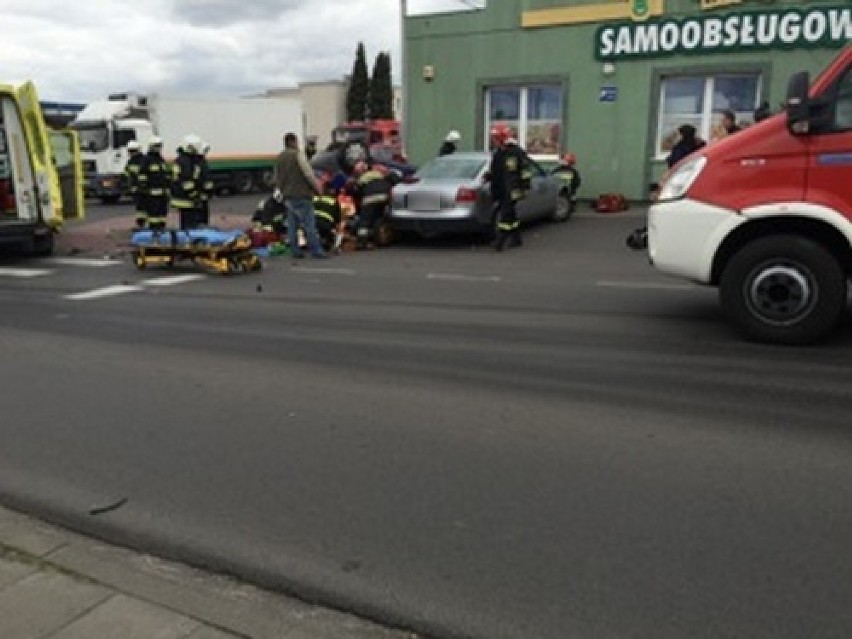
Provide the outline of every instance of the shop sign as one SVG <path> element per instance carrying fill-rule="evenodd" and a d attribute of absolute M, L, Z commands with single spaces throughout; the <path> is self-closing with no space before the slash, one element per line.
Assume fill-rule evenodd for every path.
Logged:
<path fill-rule="evenodd" d="M 819 47 L 839 47 L 852 40 L 852 7 L 847 6 L 827 6 L 803 10 L 794 9 L 760 12 L 748 12 L 677 19 L 650 20 L 642 23 L 630 22 L 602 26 L 595 32 L 596 59 L 605 61 L 673 55 L 720 53 L 749 50 Z"/>

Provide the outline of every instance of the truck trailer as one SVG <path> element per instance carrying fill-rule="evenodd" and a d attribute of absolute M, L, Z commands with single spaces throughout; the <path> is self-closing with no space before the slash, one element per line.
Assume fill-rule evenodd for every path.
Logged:
<path fill-rule="evenodd" d="M 207 157 L 216 192 L 244 193 L 271 188 L 274 159 L 282 148 L 282 136 L 289 131 L 301 133 L 303 128 L 301 101 L 297 98 L 277 97 L 230 97 L 210 98 L 120 93 L 110 95 L 107 100 L 89 103 L 70 125 L 79 134 L 88 194 L 106 203 L 115 203 L 128 192 L 123 173 L 128 158 L 127 143 L 136 140 L 144 150 L 150 137 L 156 135 L 164 139 L 164 155 L 167 161 L 174 158 L 183 138 L 188 134 L 195 134 L 211 146 Z"/>

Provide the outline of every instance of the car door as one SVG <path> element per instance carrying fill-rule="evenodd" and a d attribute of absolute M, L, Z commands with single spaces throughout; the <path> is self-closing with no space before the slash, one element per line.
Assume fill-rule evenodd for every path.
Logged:
<path fill-rule="evenodd" d="M 547 203 L 547 177 L 542 168 L 535 161 L 529 160 L 529 169 L 531 173 L 530 188 L 525 195 L 517 207 L 518 216 L 523 221 L 535 219 L 543 216 Z"/>
<path fill-rule="evenodd" d="M 42 221 L 51 224 L 57 224 L 61 222 L 60 212 L 61 208 L 61 193 L 58 176 L 53 164 L 53 158 L 47 128 L 44 122 L 36 90 L 31 81 L 19 86 L 16 92 L 21 113 L 25 140 L 31 161 L 35 179 L 35 194 L 40 210 Z"/>
<path fill-rule="evenodd" d="M 807 200 L 841 212 L 848 218 L 852 218 L 852 136 L 852 66 L 849 66 L 835 84 L 827 90 L 825 98 L 829 101 L 828 120 L 826 130 L 813 135 L 809 144 L 809 168 L 807 174 Z"/>
<path fill-rule="evenodd" d="M 75 131 L 68 129 L 61 130 L 50 130 L 49 135 L 54 165 L 59 178 L 61 197 L 61 215 L 63 220 L 80 219 L 84 217 L 84 196 L 83 191 L 84 181 L 79 141 L 79 136 Z"/>
<path fill-rule="evenodd" d="M 0 222 L 5 224 L 16 223 L 36 223 L 40 218 L 40 209 L 36 177 L 27 140 L 27 136 L 16 90 L 10 86 L 1 86 L 0 91 Z"/>

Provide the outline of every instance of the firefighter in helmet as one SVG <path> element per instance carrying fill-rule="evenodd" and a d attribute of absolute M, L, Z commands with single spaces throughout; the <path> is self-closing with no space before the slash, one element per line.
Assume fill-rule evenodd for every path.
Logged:
<path fill-rule="evenodd" d="M 172 167 L 171 204 L 179 213 L 180 228 L 184 230 L 195 228 L 200 223 L 202 185 L 202 175 L 201 148 L 203 143 L 197 135 L 186 135 L 178 152 L 177 157 Z"/>
<path fill-rule="evenodd" d="M 576 193 L 581 184 L 581 178 L 578 170 L 576 167 L 576 158 L 575 154 L 570 152 L 563 155 L 560 159 L 558 166 L 552 170 L 552 174 L 558 177 L 564 186 L 560 189 L 560 196 L 566 200 L 568 215 L 572 214 L 576 206 Z"/>
<path fill-rule="evenodd" d="M 157 136 L 152 136 L 148 141 L 148 149 L 141 163 L 139 174 L 139 188 L 144 206 L 144 223 L 149 228 L 156 230 L 165 229 L 169 206 L 169 190 L 170 180 L 167 165 L 162 155 L 163 139 Z"/>
<path fill-rule="evenodd" d="M 522 246 L 522 240 L 516 206 L 530 188 L 531 175 L 529 158 L 519 145 L 510 128 L 503 124 L 498 124 L 491 128 L 491 138 L 494 150 L 488 174 L 489 176 L 492 199 L 496 210 L 496 242 L 495 247 L 498 252 L 502 251 L 507 242 L 510 247 Z"/>
<path fill-rule="evenodd" d="M 136 218 L 135 217 L 136 226 L 140 228 L 144 227 L 146 222 L 146 217 L 143 197 L 140 189 L 139 180 L 141 167 L 145 156 L 141 151 L 141 146 L 136 140 L 132 140 L 126 144 L 129 156 L 124 171 L 128 191 L 133 199 Z"/>
<path fill-rule="evenodd" d="M 358 161 L 355 166 L 353 172 L 354 181 L 351 185 L 350 190 L 355 200 L 358 213 L 358 222 L 356 235 L 357 249 L 368 249 L 374 242 L 378 227 L 390 202 L 391 190 L 394 184 L 392 176 L 379 170 L 375 167 L 370 167 L 365 161 Z"/>

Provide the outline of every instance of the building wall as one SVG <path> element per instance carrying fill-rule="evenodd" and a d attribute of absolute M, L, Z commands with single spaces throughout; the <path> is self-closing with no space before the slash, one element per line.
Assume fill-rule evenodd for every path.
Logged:
<path fill-rule="evenodd" d="M 406 142 L 408 154 L 418 164 L 434 156 L 447 130 L 457 129 L 463 134 L 462 149 L 481 149 L 486 145 L 485 89 L 496 84 L 559 84 L 563 93 L 559 152 L 572 151 L 577 155 L 584 182 L 581 197 L 593 197 L 604 192 L 620 192 L 635 200 L 646 197 L 648 183 L 656 179 L 665 168 L 661 156 L 655 157 L 661 78 L 679 74 L 758 73 L 761 77 L 759 100 L 768 100 L 775 111 L 783 101 L 789 76 L 798 70 L 820 71 L 837 53 L 836 43 L 798 48 L 633 58 L 613 61 L 609 67 L 595 57 L 598 27 L 632 21 L 628 16 L 618 20 L 533 28 L 522 27 L 522 15 L 529 10 L 596 4 L 593 0 L 523 0 L 489 2 L 484 10 L 464 13 L 411 17 L 406 20 Z M 749 2 L 713 9 L 700 9 L 699 0 L 635 0 L 661 13 L 660 17 L 682 19 L 692 16 L 721 16 L 744 11 L 763 11 L 843 4 L 819 2 Z M 602 93 L 614 97 L 614 101 L 601 101 Z"/>

